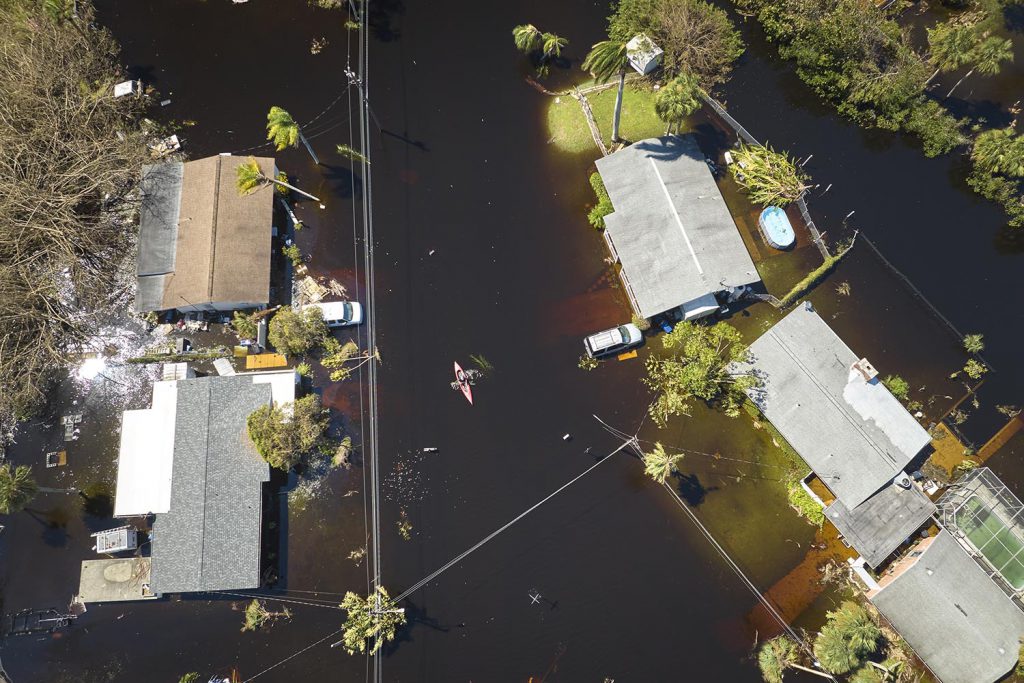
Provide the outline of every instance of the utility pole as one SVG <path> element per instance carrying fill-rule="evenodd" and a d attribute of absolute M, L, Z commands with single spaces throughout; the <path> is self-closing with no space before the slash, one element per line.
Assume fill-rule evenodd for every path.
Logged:
<path fill-rule="evenodd" d="M 350 85 L 356 86 L 365 105 L 379 131 L 381 131 L 382 127 L 376 115 L 365 96 L 363 88 L 363 84 L 361 79 L 351 68 L 348 64 L 344 71 L 344 73 Z"/>

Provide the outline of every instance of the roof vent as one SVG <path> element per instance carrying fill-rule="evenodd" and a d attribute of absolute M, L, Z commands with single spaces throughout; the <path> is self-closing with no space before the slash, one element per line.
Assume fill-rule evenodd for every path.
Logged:
<path fill-rule="evenodd" d="M 859 373 L 866 382 L 869 382 L 876 377 L 878 373 L 877 371 L 866 358 L 862 358 L 854 363 L 851 369 Z"/>
<path fill-rule="evenodd" d="M 896 476 L 893 482 L 895 486 L 905 489 L 909 490 L 912 486 L 912 480 L 910 476 L 902 472 Z"/>

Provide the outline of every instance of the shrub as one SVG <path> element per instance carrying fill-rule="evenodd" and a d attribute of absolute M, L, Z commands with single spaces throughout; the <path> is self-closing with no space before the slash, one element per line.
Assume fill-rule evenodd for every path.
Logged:
<path fill-rule="evenodd" d="M 303 264 L 303 257 L 300 250 L 296 244 L 293 244 L 282 247 L 282 254 L 289 259 L 293 266 L 293 267 L 297 267 Z"/>
<path fill-rule="evenodd" d="M 824 510 L 817 501 L 815 501 L 804 489 L 799 483 L 791 486 L 788 490 L 788 499 L 789 503 L 798 513 L 812 524 L 820 528 L 823 524 L 825 520 Z"/>
<path fill-rule="evenodd" d="M 595 172 L 590 175 L 590 183 L 595 195 L 597 199 L 597 204 L 592 208 L 588 214 L 588 220 L 592 226 L 598 229 L 605 229 L 604 217 L 613 212 L 614 210 L 609 196 L 599 173 Z"/>
<path fill-rule="evenodd" d="M 964 348 L 968 353 L 977 354 L 984 350 L 983 334 L 969 334 L 964 336 L 963 343 Z"/>
<path fill-rule="evenodd" d="M 648 331 L 651 327 L 651 323 L 649 319 L 641 317 L 635 314 L 633 314 L 631 318 L 631 322 L 635 325 L 642 331 Z"/>
<path fill-rule="evenodd" d="M 234 311 L 231 325 L 238 337 L 242 339 L 251 339 L 257 337 L 258 324 L 256 315 L 250 314 L 245 314 L 239 311 Z"/>
<path fill-rule="evenodd" d="M 906 401 L 909 396 L 909 384 L 903 378 L 898 375 L 887 375 L 882 381 L 883 385 L 890 391 L 894 397 L 901 401 Z"/>
<path fill-rule="evenodd" d="M 970 378 L 974 380 L 978 380 L 987 372 L 987 368 L 985 366 L 974 359 L 969 359 L 963 368 L 963 372 Z"/>

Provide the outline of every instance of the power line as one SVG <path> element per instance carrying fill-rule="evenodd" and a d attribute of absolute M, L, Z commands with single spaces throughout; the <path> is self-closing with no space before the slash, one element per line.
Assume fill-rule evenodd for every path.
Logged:
<path fill-rule="evenodd" d="M 281 598 L 265 594 L 252 594 L 224 591 L 206 591 L 206 593 L 213 595 L 227 595 L 247 598 L 261 600 L 270 600 L 278 602 L 318 607 L 337 610 L 344 611 L 340 606 L 332 602 L 328 605 L 323 602 L 314 602 L 307 600 L 302 601 L 293 599 Z"/>
<path fill-rule="evenodd" d="M 263 670 L 251 677 L 246 679 L 242 683 L 249 683 L 259 677 L 294 658 L 299 656 L 309 650 L 335 636 L 344 629 L 339 628 L 326 636 L 309 645 Z"/>

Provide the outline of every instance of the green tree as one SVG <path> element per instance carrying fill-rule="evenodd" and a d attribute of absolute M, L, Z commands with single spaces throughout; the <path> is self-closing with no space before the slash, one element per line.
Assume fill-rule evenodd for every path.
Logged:
<path fill-rule="evenodd" d="M 321 403 L 317 395 L 311 394 L 295 400 L 290 406 L 281 407 L 269 404 L 260 407 L 247 417 L 248 434 L 261 457 L 272 466 L 286 471 L 298 464 L 302 457 L 320 448 L 325 448 L 329 445 L 325 437 L 329 422 L 329 412 Z"/>
<path fill-rule="evenodd" d="M 347 592 L 340 606 L 348 612 L 343 627 L 343 645 L 348 654 L 364 653 L 375 654 L 385 642 L 394 640 L 397 629 L 406 623 L 404 610 L 397 607 L 384 587 L 378 585 L 375 592 L 365 598 L 352 592 Z"/>
<path fill-rule="evenodd" d="M 683 72 L 661 87 L 655 97 L 655 112 L 660 119 L 666 123 L 666 134 L 670 134 L 674 127 L 677 132 L 682 122 L 701 107 L 700 89 L 695 76 L 688 72 Z"/>
<path fill-rule="evenodd" d="M 649 408 L 650 415 L 659 426 L 665 426 L 670 416 L 689 415 L 694 400 L 700 400 L 732 417 L 738 416 L 745 395 L 744 390 L 755 386 L 756 380 L 752 374 L 736 372 L 730 368 L 731 363 L 747 361 L 749 355 L 747 346 L 743 343 L 739 332 L 727 323 L 720 322 L 710 326 L 691 322 L 680 322 L 671 333 L 661 336 L 666 355 L 651 355 L 645 364 L 646 376 L 642 381 L 658 395 Z"/>
<path fill-rule="evenodd" d="M 276 150 L 280 151 L 288 147 L 296 147 L 300 140 L 304 145 L 316 164 L 321 164 L 308 141 L 302 133 L 301 128 L 288 112 L 279 106 L 272 106 L 268 112 L 267 121 L 267 140 L 273 142 Z"/>
<path fill-rule="evenodd" d="M 542 41 L 542 34 L 534 25 L 530 24 L 519 25 L 514 27 L 512 32 L 515 45 L 517 49 L 525 54 L 529 54 L 538 49 Z"/>
<path fill-rule="evenodd" d="M 246 314 L 240 311 L 234 311 L 231 323 L 232 327 L 239 338 L 244 339 L 251 339 L 256 338 L 258 330 L 258 321 L 257 317 L 251 314 Z"/>
<path fill-rule="evenodd" d="M 827 622 L 816 638 L 813 646 L 814 654 L 826 671 L 835 674 L 845 674 L 859 667 L 868 656 L 876 652 L 882 633 L 866 610 L 858 604 L 851 601 L 844 601 L 837 610 L 827 612 Z"/>
<path fill-rule="evenodd" d="M 545 32 L 542 36 L 541 48 L 543 60 L 547 60 L 560 57 L 562 50 L 569 44 L 567 39 L 549 32 Z"/>
<path fill-rule="evenodd" d="M 947 21 L 927 30 L 931 61 L 935 67 L 933 74 L 927 79 L 926 83 L 930 82 L 941 72 L 955 71 L 968 63 L 971 53 L 978 44 L 980 36 L 974 25 L 957 21 Z"/>
<path fill-rule="evenodd" d="M 732 154 L 736 162 L 729 167 L 735 180 L 748 194 L 753 202 L 765 206 L 784 206 L 798 199 L 808 186 L 805 182 L 808 178 L 786 153 L 776 152 L 769 146 L 743 144 Z"/>
<path fill-rule="evenodd" d="M 655 444 L 654 450 L 643 454 L 642 459 L 645 466 L 645 473 L 660 484 L 664 484 L 667 480 L 669 476 L 678 472 L 678 464 L 683 460 L 684 456 L 682 453 L 672 454 L 667 453 L 660 442 Z"/>
<path fill-rule="evenodd" d="M 272 177 L 265 174 L 254 157 L 250 157 L 247 161 L 236 168 L 236 186 L 240 195 L 244 196 L 269 183 L 287 188 L 315 201 L 320 201 L 318 198 L 278 178 Z"/>
<path fill-rule="evenodd" d="M 971 158 L 976 168 L 992 175 L 1003 175 L 1013 178 L 1024 178 L 1024 137 L 1016 132 L 1013 127 L 984 131 L 976 137 L 972 150 Z"/>
<path fill-rule="evenodd" d="M 0 466 L 0 514 L 12 514 L 23 510 L 32 500 L 39 491 L 39 487 L 32 476 L 30 467 L 24 465 L 12 466 L 9 462 Z"/>
<path fill-rule="evenodd" d="M 314 306 L 301 310 L 289 307 L 282 308 L 271 318 L 268 328 L 268 340 L 275 349 L 284 355 L 301 355 L 321 343 L 328 335 L 328 328 L 324 322 L 321 310 Z"/>
<path fill-rule="evenodd" d="M 894 397 L 901 401 L 906 401 L 909 396 L 909 385 L 903 378 L 898 375 L 887 375 L 882 381 L 883 385 L 887 388 Z"/>
<path fill-rule="evenodd" d="M 984 350 L 985 347 L 982 334 L 969 334 L 964 336 L 963 343 L 964 348 L 968 353 L 975 354 L 979 353 Z"/>
<path fill-rule="evenodd" d="M 758 652 L 758 665 L 765 683 L 781 683 L 786 670 L 792 668 L 830 679 L 828 675 L 800 664 L 802 657 L 798 644 L 788 636 L 780 635 L 763 643 Z"/>
<path fill-rule="evenodd" d="M 197 672 L 190 672 L 181 676 L 178 683 L 199 683 L 200 678 L 200 674 Z"/>
<path fill-rule="evenodd" d="M 968 53 L 966 63 L 971 65 L 971 69 L 952 87 L 945 97 L 949 98 L 961 83 L 977 71 L 983 75 L 995 75 L 999 73 L 1003 62 L 1013 61 L 1013 53 L 1012 40 L 991 36 L 979 42 L 976 47 Z"/>
<path fill-rule="evenodd" d="M 582 69 L 589 72 L 598 83 L 604 83 L 616 76 L 619 80 L 612 126 L 612 142 L 620 141 L 619 128 L 626 71 L 629 63 L 625 42 L 614 40 L 606 40 L 594 44 L 582 63 Z"/>

